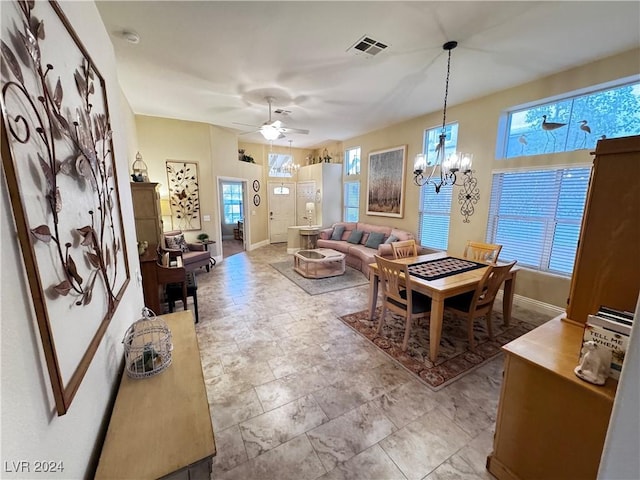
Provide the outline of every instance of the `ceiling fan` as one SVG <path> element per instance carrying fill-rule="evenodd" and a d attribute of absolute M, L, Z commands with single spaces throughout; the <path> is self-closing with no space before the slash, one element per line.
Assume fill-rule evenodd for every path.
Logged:
<path fill-rule="evenodd" d="M 257 132 L 261 133 L 265 139 L 270 141 L 286 137 L 285 133 L 309 134 L 309 130 L 292 128 L 284 126 L 280 120 L 272 120 L 272 104 L 274 100 L 274 97 L 269 96 L 265 98 L 269 106 L 269 116 L 268 120 L 260 126 L 243 124 L 234 122 L 234 124 L 241 125 L 250 126 L 258 128 Z M 244 132 L 247 133 L 254 133 L 253 131 L 251 132 Z"/>

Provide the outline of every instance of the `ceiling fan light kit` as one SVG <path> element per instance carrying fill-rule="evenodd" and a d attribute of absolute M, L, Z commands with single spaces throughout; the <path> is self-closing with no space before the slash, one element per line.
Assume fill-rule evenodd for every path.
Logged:
<path fill-rule="evenodd" d="M 261 133 L 264 139 L 270 142 L 278 139 L 285 138 L 285 133 L 309 134 L 309 131 L 304 129 L 299 129 L 287 127 L 279 120 L 272 120 L 272 105 L 275 99 L 272 95 L 265 98 L 269 106 L 269 119 L 260 126 L 255 126 L 258 128 L 257 132 Z M 282 112 L 282 114 L 289 114 L 289 111 L 278 109 L 277 112 Z M 247 124 L 238 124 L 242 126 Z M 252 132 L 244 132 L 247 133 L 254 133 Z"/>

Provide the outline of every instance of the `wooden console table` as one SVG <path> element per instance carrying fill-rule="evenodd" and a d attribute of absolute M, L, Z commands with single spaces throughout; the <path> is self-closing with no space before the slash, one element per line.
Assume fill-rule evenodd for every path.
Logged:
<path fill-rule="evenodd" d="M 493 453 L 487 458 L 487 469 L 500 480 L 531 479 L 596 479 L 618 381 L 609 378 L 604 386 L 596 386 L 579 379 L 572 370 L 578 365 L 583 333 L 582 325 L 565 320 L 559 316 L 504 346 L 505 356 L 505 369 L 496 425 Z"/>
<path fill-rule="evenodd" d="M 212 458 L 216 453 L 215 441 L 193 319 L 189 310 L 161 316 L 171 330 L 173 343 L 172 363 L 166 370 L 152 377 L 141 379 L 133 379 L 123 374 L 95 477 L 97 479 L 155 479 L 160 478 L 192 480 L 210 478 Z"/>

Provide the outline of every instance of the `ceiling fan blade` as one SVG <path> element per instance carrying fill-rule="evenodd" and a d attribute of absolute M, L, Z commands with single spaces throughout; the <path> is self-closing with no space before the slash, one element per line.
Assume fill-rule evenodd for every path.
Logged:
<path fill-rule="evenodd" d="M 261 131 L 259 130 L 254 130 L 250 131 L 238 133 L 239 136 L 244 135 L 252 134 L 254 133 L 258 133 Z"/>
<path fill-rule="evenodd" d="M 282 127 L 281 130 L 282 132 L 289 133 L 305 134 L 309 134 L 309 130 L 305 129 L 301 129 L 286 127 Z"/>
<path fill-rule="evenodd" d="M 260 128 L 260 126 L 251 124 L 248 124 L 236 122 L 232 122 L 232 124 L 237 125 L 246 126 L 256 128 Z"/>

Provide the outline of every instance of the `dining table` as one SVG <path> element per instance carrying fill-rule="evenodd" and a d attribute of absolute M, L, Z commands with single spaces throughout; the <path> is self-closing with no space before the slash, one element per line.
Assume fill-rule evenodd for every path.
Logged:
<path fill-rule="evenodd" d="M 474 261 L 487 265 L 458 273 L 454 272 L 450 275 L 430 280 L 411 274 L 411 282 L 413 290 L 429 296 L 432 300 L 431 307 L 429 333 L 430 340 L 429 351 L 429 359 L 435 363 L 438 353 L 442 330 L 445 299 L 467 292 L 475 290 L 491 263 Z M 503 319 L 506 327 L 510 324 L 516 276 L 519 268 L 515 265 L 509 272 L 504 282 L 503 291 Z M 369 320 L 373 320 L 377 304 L 379 277 L 377 263 L 369 264 L 370 270 L 369 307 Z M 450 257 L 468 261 L 469 259 L 448 254 L 446 251 L 397 259 L 393 261 L 403 264 L 410 265 Z M 506 262 L 497 262 L 498 266 Z"/>

